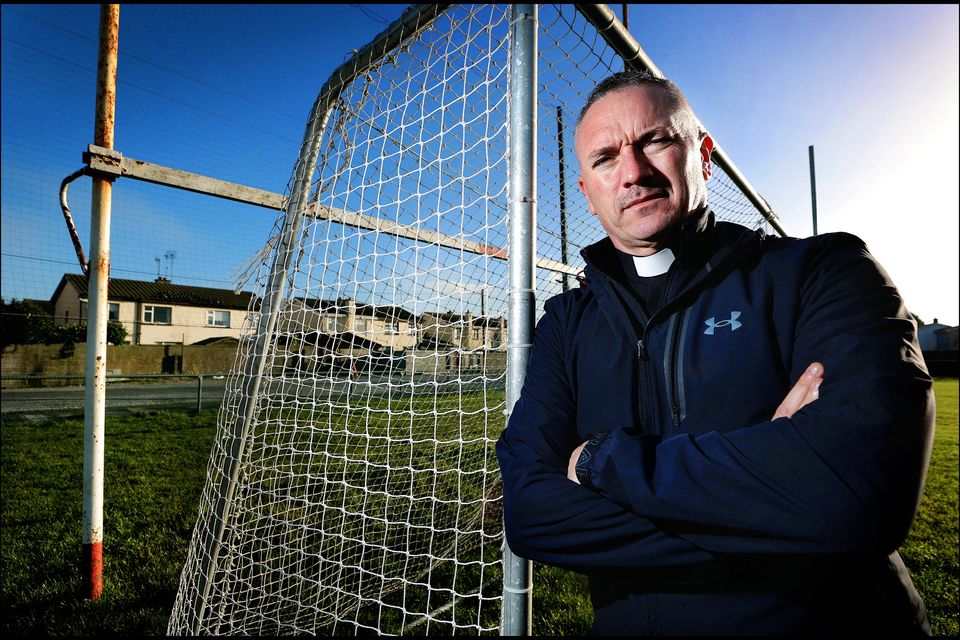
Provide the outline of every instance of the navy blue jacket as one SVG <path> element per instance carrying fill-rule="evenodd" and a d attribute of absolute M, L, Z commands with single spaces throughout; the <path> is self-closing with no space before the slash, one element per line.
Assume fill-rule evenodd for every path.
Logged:
<path fill-rule="evenodd" d="M 929 633 L 926 612 L 896 551 L 906 537 L 922 491 L 933 434 L 933 389 L 916 340 L 916 326 L 891 280 L 858 238 L 844 233 L 801 239 L 772 237 L 706 215 L 687 224 L 667 279 L 666 303 L 649 318 L 628 292 L 619 259 L 609 238 L 584 249 L 586 284 L 549 300 L 537 328 L 524 386 L 496 448 L 504 483 L 504 522 L 508 545 L 519 556 L 585 573 L 590 577 L 596 633 L 659 634 Z M 819 398 L 789 418 L 770 418 L 809 363 L 820 361 L 826 370 Z M 595 435 L 584 486 L 566 479 L 571 450 Z"/>

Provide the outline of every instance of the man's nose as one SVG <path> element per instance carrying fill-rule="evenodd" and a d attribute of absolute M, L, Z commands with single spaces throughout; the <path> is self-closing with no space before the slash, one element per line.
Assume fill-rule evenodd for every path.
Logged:
<path fill-rule="evenodd" d="M 630 186 L 641 182 L 644 177 L 649 176 L 652 171 L 652 167 L 647 157 L 641 148 L 634 146 L 628 146 L 623 150 L 621 161 L 621 179 L 624 186 Z"/>

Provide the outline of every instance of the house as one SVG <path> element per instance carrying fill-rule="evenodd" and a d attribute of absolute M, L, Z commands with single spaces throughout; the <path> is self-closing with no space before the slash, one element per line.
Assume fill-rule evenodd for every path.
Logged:
<path fill-rule="evenodd" d="M 165 278 L 158 278 L 154 282 L 111 278 L 108 285 L 108 318 L 123 323 L 128 335 L 127 342 L 136 345 L 193 344 L 218 338 L 239 338 L 245 322 L 252 294 L 248 292 L 236 293 L 230 290 L 174 284 Z M 64 274 L 50 301 L 56 325 L 85 322 L 88 312 L 88 277 L 77 274 Z"/>
<path fill-rule="evenodd" d="M 333 300 L 297 297 L 284 302 L 278 317 L 276 328 L 276 351 L 273 364 L 281 370 L 295 370 L 309 375 L 336 369 L 355 371 L 368 370 L 376 363 L 387 369 L 396 368 L 397 364 L 390 364 L 395 352 L 401 352 L 415 345 L 417 337 L 416 317 L 402 307 L 359 303 L 350 297 Z"/>
<path fill-rule="evenodd" d="M 277 320 L 275 366 L 285 370 L 316 373 L 338 368 L 362 371 L 377 369 L 389 371 L 447 372 L 486 369 L 493 361 L 499 369 L 505 367 L 506 333 L 505 319 L 499 318 L 474 317 L 472 313 L 461 315 L 452 312 L 423 314 L 418 318 L 402 307 L 361 303 L 349 298 L 326 300 L 299 297 L 285 302 Z"/>
<path fill-rule="evenodd" d="M 439 375 L 487 374 L 504 371 L 506 366 L 506 320 L 500 317 L 475 316 L 470 311 L 463 315 L 449 311 L 424 313 L 419 317 L 420 337 L 414 357 L 415 362 L 407 365 L 408 369 Z"/>
<path fill-rule="evenodd" d="M 282 302 L 275 328 L 276 338 L 272 366 L 301 371 L 324 371 L 337 367 L 351 369 L 378 366 L 389 369 L 398 368 L 395 362 L 406 351 L 415 362 L 404 366 L 412 371 L 425 369 L 449 371 L 483 369 L 504 360 L 506 348 L 506 324 L 504 319 L 449 312 L 424 313 L 419 318 L 400 306 L 361 303 L 349 297 L 331 300 L 297 297 Z M 123 323 L 128 333 L 128 342 L 137 345 L 208 344 L 239 340 L 246 321 L 252 293 L 174 284 L 164 277 L 152 282 L 111 278 L 108 289 L 109 318 Z M 88 311 L 87 276 L 64 274 L 49 304 L 59 325 L 84 321 Z"/>
<path fill-rule="evenodd" d="M 958 327 L 952 327 L 938 322 L 938 318 L 934 318 L 933 323 L 923 325 L 918 328 L 918 340 L 922 351 L 955 350 L 958 348 Z"/>
<path fill-rule="evenodd" d="M 933 376 L 957 376 L 960 371 L 960 362 L 958 362 L 958 337 L 960 337 L 960 327 L 941 324 L 935 317 L 932 323 L 918 327 L 918 339 L 923 356 L 929 371 Z"/>
<path fill-rule="evenodd" d="M 335 300 L 323 300 L 300 297 L 286 303 L 278 318 L 277 331 L 280 336 L 288 335 L 292 337 L 317 332 L 332 336 L 350 334 L 356 338 L 339 343 L 361 344 L 363 350 L 401 350 L 415 345 L 417 338 L 417 318 L 403 307 L 358 303 L 349 297 Z"/>
<path fill-rule="evenodd" d="M 470 311 L 464 315 L 447 312 L 442 313 L 425 313 L 420 316 L 420 343 L 448 345 L 452 348 L 470 352 L 482 350 L 504 350 L 506 346 L 506 328 L 505 319 L 485 316 L 475 317 Z"/>

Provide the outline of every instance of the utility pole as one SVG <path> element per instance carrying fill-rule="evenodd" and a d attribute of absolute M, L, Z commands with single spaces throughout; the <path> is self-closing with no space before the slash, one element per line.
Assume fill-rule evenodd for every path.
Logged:
<path fill-rule="evenodd" d="M 818 234 L 817 223 L 817 205 L 816 184 L 815 169 L 814 146 L 810 144 L 809 149 L 810 181 L 811 185 L 812 214 L 813 230 L 814 237 Z"/>

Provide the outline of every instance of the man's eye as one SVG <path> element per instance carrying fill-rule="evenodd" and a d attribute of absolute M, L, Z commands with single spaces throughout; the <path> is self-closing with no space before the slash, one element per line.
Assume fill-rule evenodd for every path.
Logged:
<path fill-rule="evenodd" d="M 660 137 L 662 138 L 657 138 L 650 140 L 648 144 L 656 146 L 662 146 L 670 143 L 674 140 L 669 137 Z"/>
<path fill-rule="evenodd" d="M 608 156 L 601 156 L 594 159 L 593 167 L 597 167 L 610 161 L 612 157 Z"/>

